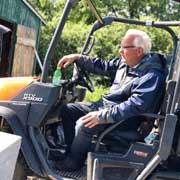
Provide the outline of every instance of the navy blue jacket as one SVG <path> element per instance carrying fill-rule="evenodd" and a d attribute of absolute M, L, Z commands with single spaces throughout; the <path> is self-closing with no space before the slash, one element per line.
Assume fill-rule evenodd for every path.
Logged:
<path fill-rule="evenodd" d="M 94 58 L 85 56 L 82 56 L 77 62 L 81 67 L 89 72 L 99 75 L 110 76 L 108 77 L 114 78 L 114 80 L 109 93 L 102 95 L 101 100 L 99 100 L 103 102 L 103 108 L 98 111 L 98 116 L 101 123 L 113 123 L 123 119 L 125 119 L 137 116 L 141 114 L 151 112 L 151 113 L 159 111 L 159 101 L 162 94 L 162 90 L 164 87 L 167 74 L 166 61 L 163 55 L 151 53 L 146 55 L 145 55 L 138 65 L 132 68 L 125 64 L 121 62 L 119 58 L 106 61 L 98 58 Z"/>

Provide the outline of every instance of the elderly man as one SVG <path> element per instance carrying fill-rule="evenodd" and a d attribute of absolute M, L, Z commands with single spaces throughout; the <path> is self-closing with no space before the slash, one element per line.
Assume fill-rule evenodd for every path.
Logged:
<path fill-rule="evenodd" d="M 72 171 L 82 167 L 87 156 L 88 151 L 90 151 L 91 143 L 93 135 L 100 133 L 111 124 L 120 121 L 123 119 L 128 119 L 122 125 L 120 129 L 122 131 L 133 130 L 137 130 L 143 118 L 138 118 L 138 115 L 149 112 L 153 113 L 158 111 L 158 106 L 156 106 L 158 97 L 162 94 L 161 90 L 164 85 L 167 74 L 166 61 L 162 55 L 150 53 L 151 45 L 151 40 L 147 34 L 143 31 L 133 29 L 127 30 L 127 32 L 121 42 L 119 52 L 122 58 L 111 59 L 106 61 L 98 58 L 94 58 L 76 54 L 69 55 L 65 56 L 59 60 L 58 65 L 60 67 L 65 68 L 72 63 L 76 61 L 79 66 L 89 72 L 99 75 L 107 76 L 115 78 L 108 94 L 104 94 L 99 101 L 91 103 L 73 103 L 65 105 L 62 109 L 61 113 L 66 145 L 67 143 L 67 157 L 56 165 L 57 169 Z M 82 125 L 75 134 L 76 121 Z"/>

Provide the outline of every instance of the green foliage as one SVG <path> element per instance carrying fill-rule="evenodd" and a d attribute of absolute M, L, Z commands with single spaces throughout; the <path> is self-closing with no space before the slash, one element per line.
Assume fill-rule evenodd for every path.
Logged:
<path fill-rule="evenodd" d="M 34 8 L 35 6 L 35 8 L 41 15 L 46 21 L 50 21 L 53 15 L 55 8 L 54 10 L 54 6 L 53 3 L 49 0 L 28 0 L 30 1 L 27 1 L 31 3 Z"/>
<path fill-rule="evenodd" d="M 148 33 L 152 40 L 152 51 L 155 52 L 161 53 L 165 55 L 169 55 L 171 53 L 172 47 L 172 40 L 170 36 L 167 32 L 160 29 L 155 29 L 155 28 L 139 26 L 123 24 L 121 23 L 115 23 L 110 26 L 103 28 L 95 33 L 95 44 L 93 49 L 90 55 L 92 56 L 99 57 L 104 59 L 108 59 L 120 56 L 118 50 L 119 52 L 119 47 L 121 40 L 128 29 L 133 28 L 139 29 L 144 31 Z M 99 77 L 93 76 L 94 81 L 95 79 L 96 85 L 101 85 L 99 84 L 106 86 L 106 87 L 110 85 L 110 80 L 106 80 L 108 79 L 104 77 Z"/>
<path fill-rule="evenodd" d="M 106 1 L 102 0 L 92 0 L 92 1 L 96 6 L 97 10 L 99 11 L 102 16 L 113 15 L 115 15 L 119 17 L 136 18 L 138 19 L 142 16 L 152 17 L 153 19 L 160 20 L 176 20 L 180 18 L 180 4 L 172 1 L 173 0 L 162 0 L 160 1 L 154 0 L 110 0 Z M 59 12 L 61 14 L 64 7 L 66 1 L 64 0 L 56 0 L 54 4 L 53 1 L 49 0 L 28 0 L 40 13 L 45 19 L 46 20 L 50 21 L 52 20 L 52 16 L 59 16 Z M 71 13 L 70 18 L 72 22 L 77 22 L 82 21 L 86 24 L 91 24 L 95 19 L 87 5 L 87 4 L 86 0 L 80 0 L 82 1 L 77 1 L 78 3 L 74 7 L 72 12 Z"/>
<path fill-rule="evenodd" d="M 87 90 L 86 95 L 84 101 L 87 102 L 94 102 L 98 100 L 99 98 L 100 100 L 101 95 L 102 95 L 110 90 L 108 89 L 110 88 L 105 88 L 104 86 L 98 85 L 100 86 L 95 86 L 95 92 L 92 93 L 88 91 Z"/>
<path fill-rule="evenodd" d="M 128 17 L 141 19 L 146 20 L 151 18 L 155 19 L 168 20 L 178 19 L 180 16 L 179 11 L 180 5 L 168 0 L 157 1 L 155 0 L 146 0 L 142 1 L 138 0 L 110 0 L 106 1 L 102 0 L 93 0 L 93 1 L 101 15 L 116 15 L 119 17 Z M 118 50 L 120 42 L 126 31 L 130 28 L 136 28 L 141 29 L 145 31 L 149 34 L 152 39 L 152 45 L 153 43 L 152 51 L 161 52 L 159 53 L 169 54 L 172 48 L 172 41 L 169 35 L 165 32 L 160 29 L 150 28 L 145 27 L 128 25 L 126 24 L 114 23 L 113 25 L 103 28 L 94 34 L 96 39 L 94 47 L 90 55 L 107 59 L 119 56 Z M 80 53 L 86 36 L 91 27 L 90 25 L 96 19 L 89 9 L 85 0 L 80 0 L 82 1 L 78 1 L 77 5 L 73 7 L 60 39 L 59 39 L 57 47 L 55 53 L 53 57 L 52 62 L 50 69 L 50 75 L 52 75 L 58 61 L 60 57 L 66 54 L 75 53 Z M 58 0 L 54 3 L 49 0 L 29 0 L 36 8 L 41 14 L 47 22 L 47 25 L 43 27 L 40 40 L 40 47 L 38 51 L 41 59 L 43 60 L 54 32 L 65 4 L 66 0 Z M 106 78 L 98 78 L 93 76 L 93 79 L 95 79 L 98 85 L 101 84 L 108 85 Z M 68 79 L 72 74 L 72 67 L 64 70 L 63 77 Z"/>
<path fill-rule="evenodd" d="M 147 16 L 157 20 L 175 20 L 180 19 L 180 15 L 179 12 L 180 8 L 180 4 L 176 3 L 171 0 L 163 0 L 159 1 L 155 0 L 110 0 L 106 1 L 102 0 L 93 0 L 97 6 L 99 11 L 104 15 L 113 14 L 119 17 L 125 17 L 129 18 L 138 19 L 142 16 Z"/>
<path fill-rule="evenodd" d="M 153 51 L 165 54 L 170 54 L 172 47 L 172 41 L 170 37 L 166 32 L 159 29 L 136 26 L 119 23 L 114 23 L 114 24 L 101 29 L 94 34 L 95 38 L 95 44 L 90 55 L 106 59 L 117 57 L 119 56 L 119 48 L 120 42 L 124 35 L 126 31 L 130 28 L 137 28 L 145 31 L 149 34 L 152 39 L 152 45 L 153 43 L 152 51 Z M 75 24 L 69 21 L 66 25 L 63 31 L 61 39 L 59 41 L 52 61 L 50 74 L 52 74 L 60 57 L 66 54 L 75 53 L 80 53 L 87 34 L 90 29 L 90 26 L 83 23 Z M 40 46 L 45 48 L 40 48 L 39 51 L 41 59 L 45 53 L 52 36 L 52 30 L 55 25 L 51 23 L 51 26 L 48 26 L 49 28 L 44 29 L 42 33 L 42 37 L 40 42 Z M 72 75 L 72 68 L 65 69 L 66 73 L 63 73 L 63 77 L 68 78 Z M 105 78 L 101 83 L 107 82 Z"/>
<path fill-rule="evenodd" d="M 56 50 L 56 52 L 53 58 L 52 64 L 53 68 L 54 69 L 59 59 L 64 55 L 74 53 L 80 53 L 88 31 L 90 27 L 86 25 L 80 23 L 75 25 L 75 24 L 70 22 L 68 23 L 67 23 L 63 32 L 62 37 L 58 43 Z M 63 77 L 66 78 L 70 78 L 72 74 L 72 67 L 71 67 L 67 69 L 62 69 L 66 72 L 63 73 Z"/>
<path fill-rule="evenodd" d="M 152 40 L 152 51 L 161 53 L 165 54 L 169 54 L 171 52 L 172 46 L 172 40 L 169 34 L 165 31 L 164 30 L 150 27 L 145 27 L 141 26 L 131 25 L 120 23 L 115 23 L 110 26 L 108 26 L 100 30 L 95 33 L 96 40 L 95 42 L 95 46 L 92 51 L 91 55 L 103 58 L 107 58 L 107 59 L 119 56 L 119 52 L 118 54 L 120 42 L 127 30 L 133 28 L 142 30 L 148 33 Z"/>

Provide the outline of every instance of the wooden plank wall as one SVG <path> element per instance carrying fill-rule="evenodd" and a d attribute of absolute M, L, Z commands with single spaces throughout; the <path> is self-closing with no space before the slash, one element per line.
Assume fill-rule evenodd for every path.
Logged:
<path fill-rule="evenodd" d="M 17 37 L 17 41 L 15 47 L 14 58 L 13 63 L 12 76 L 28 76 L 32 75 L 33 68 L 34 62 L 35 50 L 34 52 L 36 41 L 36 32 L 34 29 L 30 28 L 28 28 L 22 25 L 18 25 L 17 30 L 17 34 L 16 32 Z"/>

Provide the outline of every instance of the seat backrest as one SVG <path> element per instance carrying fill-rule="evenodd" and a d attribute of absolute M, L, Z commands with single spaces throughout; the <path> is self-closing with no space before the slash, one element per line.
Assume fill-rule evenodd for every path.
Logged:
<path fill-rule="evenodd" d="M 172 103 L 174 91 L 176 83 L 175 81 L 171 80 L 169 80 L 166 84 L 166 90 L 164 94 L 164 98 L 162 102 L 162 105 L 160 110 L 160 114 L 165 115 L 166 113 L 170 113 Z"/>
<path fill-rule="evenodd" d="M 178 108 L 176 112 L 176 114 L 178 118 L 176 119 L 178 119 L 176 125 L 176 127 L 174 137 L 173 145 L 173 149 L 177 156 L 180 157 L 180 108 Z"/>
<path fill-rule="evenodd" d="M 168 80 L 167 84 L 166 82 L 163 88 L 162 86 L 162 91 L 158 95 L 154 101 L 154 110 L 159 109 L 157 112 L 153 111 L 158 114 L 149 113 L 142 116 L 142 122 L 139 127 L 138 130 L 138 131 L 133 130 L 133 132 L 128 132 L 129 135 L 128 136 L 124 136 L 125 133 L 123 131 L 121 136 L 121 132 L 117 133 L 121 140 L 121 137 L 127 141 L 130 142 L 142 141 L 151 131 L 154 125 L 155 118 L 156 119 L 157 119 L 162 115 L 170 112 L 172 104 L 174 92 L 174 88 L 176 84 L 176 81 L 172 80 Z M 117 123 L 117 125 L 111 127 L 101 134 L 104 136 L 111 131 L 117 127 L 121 123 Z M 102 139 L 102 135 L 101 138 L 99 139 Z M 97 147 L 96 149 L 98 149 Z M 100 140 L 99 141 L 100 143 Z"/>
<path fill-rule="evenodd" d="M 173 152 L 175 152 L 177 156 L 180 156 L 180 67 L 180 47 L 177 48 L 176 58 L 172 67 L 171 68 L 171 73 L 169 77 L 170 80 L 169 80 L 167 84 L 166 93 L 163 106 L 162 105 L 162 110 L 161 110 L 163 115 L 169 114 L 173 114 L 177 115 L 177 122 L 173 122 L 171 123 L 176 123 L 176 127 L 175 132 L 171 132 L 174 133 L 174 136 L 172 148 L 173 148 Z M 160 120 L 160 135 L 163 128 L 163 120 L 162 122 Z"/>
<path fill-rule="evenodd" d="M 155 120 L 157 119 L 156 115 L 155 115 L 152 113 L 147 113 L 149 114 L 145 114 L 144 118 L 138 129 L 138 133 L 141 135 L 142 139 L 143 139 L 148 136 L 148 135 L 152 130 L 155 125 L 154 124 Z M 159 93 L 155 100 L 154 101 L 154 109 L 158 109 L 158 111 L 154 113 L 161 114 L 162 114 L 163 110 L 165 112 L 167 108 L 168 102 L 168 97 L 171 97 L 167 95 L 168 93 L 167 94 L 168 85 L 165 84 L 163 88 L 162 86 L 162 93 Z M 166 83 L 168 84 L 171 82 Z"/>
<path fill-rule="evenodd" d="M 180 157 L 180 67 L 180 47 L 178 47 L 176 57 L 176 59 L 172 75 L 172 79 L 177 82 L 174 88 L 174 97 L 172 101 L 172 105 L 170 109 L 170 113 L 175 113 L 177 116 L 176 130 L 175 131 L 173 145 L 173 149 L 176 155 L 176 156 Z"/>

